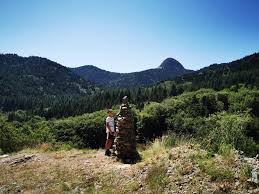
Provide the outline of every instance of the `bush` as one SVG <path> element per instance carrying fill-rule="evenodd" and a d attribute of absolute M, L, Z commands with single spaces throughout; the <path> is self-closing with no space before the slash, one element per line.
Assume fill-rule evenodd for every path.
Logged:
<path fill-rule="evenodd" d="M 229 145 L 236 149 L 244 151 L 247 155 L 254 156 L 259 150 L 259 136 L 258 132 L 259 126 L 259 120 L 255 117 L 258 111 L 254 109 L 258 106 L 259 92 L 255 89 L 250 89 L 241 87 L 236 91 L 228 90 L 224 90 L 217 92 L 211 89 L 201 89 L 197 91 L 184 93 L 181 95 L 169 98 L 160 103 L 152 103 L 146 104 L 139 117 L 138 126 L 138 133 L 145 137 L 148 140 L 153 140 L 157 137 L 161 137 L 165 132 L 170 130 L 177 134 L 192 135 L 201 140 L 203 145 L 213 152 L 219 152 L 220 146 L 223 145 Z"/>
<path fill-rule="evenodd" d="M 98 148 L 104 146 L 104 145 L 106 138 L 106 134 L 104 126 L 105 122 L 106 115 L 106 111 L 100 111 L 92 113 L 76 117 L 71 117 L 54 121 L 51 127 L 57 141 L 63 142 L 74 145 L 75 147 L 80 148 Z"/>
<path fill-rule="evenodd" d="M 26 120 L 13 120 L 12 122 L 8 121 L 6 117 L 2 115 L 1 117 L 0 115 L 0 147 L 4 153 L 17 151 L 20 150 L 25 147 L 33 147 L 39 144 L 48 142 L 51 143 L 55 141 L 55 140 L 48 126 L 48 123 L 41 118 L 36 116 L 37 117 L 30 117 L 22 115 L 24 116 L 22 117 L 26 117 Z"/>
<path fill-rule="evenodd" d="M 221 144 L 219 148 L 219 155 L 220 153 L 223 157 L 228 158 L 234 157 L 234 149 L 232 145 L 228 144 Z"/>
<path fill-rule="evenodd" d="M 146 108 L 144 112 L 141 112 L 140 117 L 140 122 L 139 120 L 137 127 L 138 125 L 139 130 L 144 136 L 145 138 L 149 139 L 153 139 L 156 137 L 161 137 L 164 131 L 165 132 L 167 130 L 167 126 L 165 120 L 165 119 L 167 116 L 167 112 L 166 107 L 159 103 L 150 103 Z"/>
<path fill-rule="evenodd" d="M 258 150 L 255 142 L 250 138 L 246 134 L 246 130 L 250 121 L 251 117 L 246 114 L 231 114 L 224 112 L 213 115 L 205 119 L 205 124 L 199 128 L 197 132 L 197 136 L 202 140 L 202 144 L 210 150 L 214 152 L 220 152 L 220 145 L 228 145 L 239 150 L 243 150 L 247 154 L 252 156 L 256 154 Z"/>
<path fill-rule="evenodd" d="M 22 136 L 21 132 L 12 125 L 5 120 L 7 119 L 1 116 L 0 119 L 0 148 L 4 154 L 5 153 L 16 151 L 22 148 Z"/>

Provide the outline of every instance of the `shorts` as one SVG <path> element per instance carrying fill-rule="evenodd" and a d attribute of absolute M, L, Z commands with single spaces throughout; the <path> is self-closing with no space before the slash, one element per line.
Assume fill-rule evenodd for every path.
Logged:
<path fill-rule="evenodd" d="M 115 138 L 115 137 L 112 133 L 108 132 L 110 133 L 107 133 L 107 139 L 111 139 L 114 140 Z"/>

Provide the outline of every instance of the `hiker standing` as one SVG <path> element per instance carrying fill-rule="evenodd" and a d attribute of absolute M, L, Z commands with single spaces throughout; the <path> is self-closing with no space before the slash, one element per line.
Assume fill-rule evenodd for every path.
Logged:
<path fill-rule="evenodd" d="M 108 109 L 107 113 L 108 115 L 106 119 L 106 125 L 105 123 L 106 129 L 106 134 L 107 132 L 105 147 L 105 155 L 110 156 L 111 154 L 110 149 L 111 149 L 114 142 L 115 137 L 114 122 L 113 114 L 112 109 Z"/>

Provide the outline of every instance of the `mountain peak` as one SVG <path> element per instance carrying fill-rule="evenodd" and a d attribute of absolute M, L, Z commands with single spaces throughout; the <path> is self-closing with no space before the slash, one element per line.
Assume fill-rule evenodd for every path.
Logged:
<path fill-rule="evenodd" d="M 177 71 L 184 70 L 184 68 L 182 64 L 178 61 L 175 59 L 172 58 L 168 58 L 164 60 L 159 67 L 159 68 L 168 70 L 172 70 L 172 69 Z"/>

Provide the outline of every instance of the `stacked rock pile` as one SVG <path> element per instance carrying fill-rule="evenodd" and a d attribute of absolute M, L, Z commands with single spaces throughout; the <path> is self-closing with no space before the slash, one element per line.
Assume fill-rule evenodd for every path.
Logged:
<path fill-rule="evenodd" d="M 134 116 L 129 105 L 127 96 L 125 96 L 122 100 L 122 105 L 120 106 L 120 110 L 117 116 L 116 130 L 117 134 L 115 141 L 116 148 L 115 148 L 117 156 L 117 157 L 125 163 L 133 163 L 137 162 L 140 158 L 140 157 L 136 149 L 136 136 L 134 126 Z"/>

